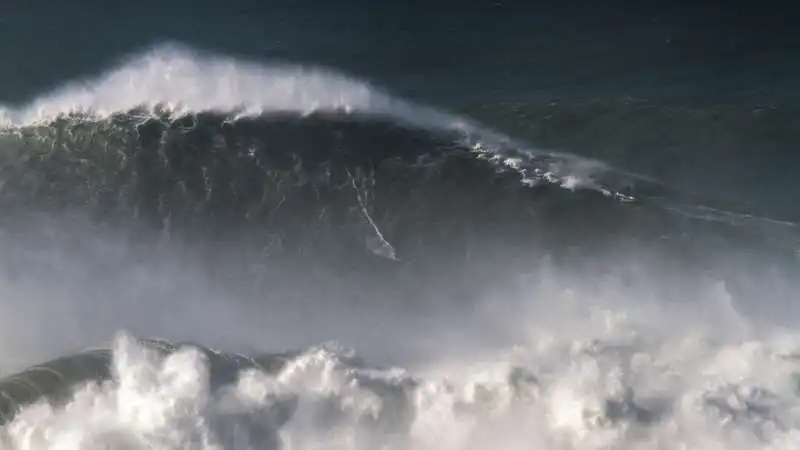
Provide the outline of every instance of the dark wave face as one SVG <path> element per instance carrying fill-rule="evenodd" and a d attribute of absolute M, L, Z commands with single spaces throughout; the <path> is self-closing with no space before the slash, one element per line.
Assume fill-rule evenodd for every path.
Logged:
<path fill-rule="evenodd" d="M 769 443 L 761 424 L 788 431 L 790 409 L 768 403 L 773 396 L 795 405 L 797 336 L 781 329 L 797 317 L 798 237 L 795 225 L 727 207 L 720 197 L 619 169 L 608 163 L 536 147 L 448 113 L 404 102 L 348 77 L 304 68 L 262 66 L 169 48 L 129 62 L 98 80 L 64 88 L 23 107 L 3 109 L 0 151 L 0 368 L 20 374 L 0 379 L 0 443 L 11 448 L 44 448 L 80 428 L 87 449 L 112 443 L 129 448 L 184 448 L 193 441 L 203 448 L 270 448 L 290 440 L 293 448 L 316 448 L 334 438 L 341 448 L 468 448 L 475 435 L 495 444 L 502 438 L 546 448 L 581 448 L 585 435 L 598 445 L 611 434 L 620 440 L 606 448 L 635 448 L 643 437 L 671 448 L 675 422 L 706 437 L 730 422 Z M 121 339 L 110 349 L 74 353 L 121 330 L 214 346 L 231 352 L 186 351 L 161 341 Z M 549 148 L 572 147 L 581 131 L 569 125 L 563 135 L 546 142 Z M 592 116 L 583 110 L 555 111 L 554 121 Z M 332 340 L 357 347 L 368 364 L 336 345 L 317 345 Z M 273 369 L 261 363 L 297 347 Z M 279 421 L 266 418 L 289 399 Z"/>
<path fill-rule="evenodd" d="M 473 145 L 460 132 L 419 129 L 389 119 L 341 113 L 297 114 L 287 113 L 238 118 L 216 113 L 147 116 L 144 111 L 128 111 L 103 119 L 71 114 L 43 124 L 8 130 L 2 136 L 3 221 L 10 225 L 32 214 L 79 214 L 97 224 L 123 229 L 142 242 L 173 240 L 219 251 L 239 244 L 248 247 L 255 258 L 266 260 L 307 258 L 316 261 L 344 261 L 351 270 L 399 272 L 410 265 L 425 273 L 443 265 L 460 269 L 479 253 L 482 265 L 523 260 L 534 252 L 558 255 L 573 247 L 583 257 L 629 244 L 692 252 L 701 241 L 701 254 L 716 246 L 708 241 L 710 234 L 723 242 L 750 240 L 763 244 L 757 233 L 672 212 L 666 206 L 682 201 L 652 182 L 631 183 L 616 195 L 593 189 L 568 190 L 545 178 L 531 187 L 529 175 L 544 164 L 535 156 L 521 157 L 516 166 Z M 558 164 L 556 155 L 545 162 Z"/>
<path fill-rule="evenodd" d="M 421 129 L 385 118 L 343 113 L 277 113 L 243 117 L 214 113 L 187 114 L 175 117 L 166 112 L 150 117 L 142 110 L 119 113 L 104 120 L 74 113 L 40 125 L 10 129 L 2 134 L 2 188 L 0 199 L 7 224 L 29 214 L 80 213 L 98 224 L 123 227 L 144 239 L 163 238 L 207 244 L 244 240 L 265 258 L 290 257 L 305 251 L 316 257 L 348 258 L 371 266 L 377 256 L 397 262 L 434 260 L 455 262 L 468 260 L 472 244 L 496 249 L 506 257 L 523 256 L 533 247 L 549 253 L 571 246 L 616 246 L 628 241 L 657 245 L 657 240 L 669 240 L 672 247 L 707 239 L 709 232 L 730 240 L 757 239 L 758 232 L 717 223 L 725 218 L 747 217 L 708 208 L 709 220 L 690 221 L 690 212 L 705 208 L 656 183 L 605 169 L 598 174 L 601 182 L 623 180 L 611 190 L 602 187 L 564 188 L 546 171 L 559 164 L 569 165 L 571 157 L 528 155 L 517 149 L 513 156 L 470 143 L 471 138 L 459 131 Z M 669 212 L 680 204 L 685 210 Z"/>
<path fill-rule="evenodd" d="M 132 110 L 103 120 L 71 115 L 42 125 L 8 131 L 3 137 L 3 207 L 12 214 L 61 211 L 82 212 L 101 223 L 124 224 L 202 240 L 262 232 L 259 243 L 275 240 L 276 252 L 293 252 L 304 243 L 321 247 L 355 241 L 356 248 L 378 250 L 380 246 L 363 244 L 385 238 L 410 255 L 423 251 L 415 246 L 447 245 L 481 236 L 505 235 L 512 239 L 536 237 L 532 224 L 540 223 L 538 234 L 555 229 L 548 222 L 567 222 L 560 215 L 585 214 L 599 220 L 632 214 L 615 199 L 594 191 L 569 192 L 548 181 L 530 188 L 523 171 L 540 162 L 522 160 L 522 170 L 516 170 L 486 151 L 471 147 L 456 132 L 423 130 L 385 119 L 346 114 L 272 114 L 241 118 L 212 113 L 146 118 Z M 608 233 L 598 221 L 594 233 Z M 412 244 L 410 235 L 423 240 Z"/>
<path fill-rule="evenodd" d="M 538 266 L 543 256 L 574 270 L 595 270 L 615 254 L 630 259 L 647 252 L 659 254 L 658 270 L 666 284 L 693 284 L 692 278 L 720 277 L 736 290 L 741 266 L 730 272 L 716 263 L 732 251 L 748 251 L 773 261 L 789 261 L 781 270 L 795 271 L 792 227 L 711 208 L 657 183 L 584 162 L 589 169 L 581 173 L 580 159 L 566 155 L 536 155 L 512 148 L 489 148 L 462 131 L 419 128 L 387 117 L 343 113 L 271 113 L 245 117 L 214 113 L 175 115 L 133 110 L 102 119 L 74 113 L 42 124 L 8 130 L 2 137 L 2 222 L 11 229 L 46 248 L 46 242 L 70 242 L 85 232 L 85 225 L 38 228 L 36 216 L 74 217 L 95 227 L 122 232 L 140 255 L 178 242 L 215 274 L 211 278 L 235 284 L 251 296 L 274 289 L 298 272 L 309 278 L 303 286 L 289 285 L 295 295 L 317 296 L 331 285 L 330 277 L 343 277 L 365 299 L 365 282 L 405 303 L 432 303 L 430 288 L 436 284 L 437 303 L 448 297 L 467 305 L 495 280 L 511 279 Z M 37 265 L 23 255 L 7 265 L 30 275 Z M 758 271 L 764 260 L 753 258 L 744 264 Z M 593 184 L 579 185 L 580 177 L 594 180 Z M 561 179 L 552 174 L 563 164 Z M 687 280 L 687 266 L 697 272 Z M 566 188 L 573 177 L 578 188 Z M 663 264 L 673 260 L 677 271 Z"/>

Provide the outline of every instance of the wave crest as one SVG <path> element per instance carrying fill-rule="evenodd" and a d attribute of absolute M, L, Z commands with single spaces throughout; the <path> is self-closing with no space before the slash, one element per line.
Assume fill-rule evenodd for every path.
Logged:
<path fill-rule="evenodd" d="M 157 110 L 166 111 L 175 116 L 208 112 L 227 114 L 237 117 L 290 112 L 302 115 L 317 112 L 330 112 L 384 117 L 388 120 L 426 130 L 459 131 L 465 143 L 503 160 L 510 167 L 518 166 L 520 159 L 535 158 L 540 163 L 527 182 L 548 181 L 570 188 L 583 187 L 598 189 L 609 195 L 620 195 L 612 186 L 605 186 L 593 178 L 611 172 L 610 168 L 601 163 L 572 155 L 538 151 L 499 133 L 466 119 L 431 107 L 415 104 L 399 99 L 368 83 L 327 68 L 296 65 L 285 63 L 261 64 L 204 52 L 172 42 L 128 58 L 124 64 L 96 78 L 69 83 L 20 107 L 0 107 L 0 123 L 9 128 L 46 124 L 65 115 L 88 114 L 102 118 L 135 110 L 149 114 Z M 555 163 L 542 167 L 549 159 L 556 159 Z"/>
<path fill-rule="evenodd" d="M 213 54 L 173 43 L 156 47 L 150 51 L 127 58 L 124 64 L 96 78 L 70 83 L 21 107 L 1 109 L 8 125 L 21 126 L 50 121 L 62 115 L 77 112 L 88 112 L 102 116 L 143 108 L 165 107 L 177 115 L 208 111 L 254 115 L 272 112 L 287 112 L 308 113 L 316 111 L 336 111 L 388 115 L 397 120 L 427 127 L 446 127 L 463 125 L 460 119 L 428 108 L 402 101 L 367 83 L 326 68 L 304 66 L 285 63 L 267 65 Z"/>

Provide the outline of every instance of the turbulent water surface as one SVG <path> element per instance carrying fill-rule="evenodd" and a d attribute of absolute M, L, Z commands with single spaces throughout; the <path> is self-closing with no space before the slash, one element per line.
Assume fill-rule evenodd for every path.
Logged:
<path fill-rule="evenodd" d="M 799 243 L 792 202 L 750 192 L 706 188 L 702 172 L 667 164 L 687 143 L 714 142 L 695 162 L 717 160 L 729 132 L 732 146 L 790 141 L 798 126 L 792 111 L 718 112 L 623 100 L 608 102 L 472 105 L 461 116 L 401 99 L 382 89 L 330 69 L 250 62 L 172 45 L 145 52 L 98 77 L 66 85 L 27 103 L 3 108 L 0 138 L 0 335 L 0 444 L 7 449 L 191 449 L 477 449 L 486 447 L 567 449 L 796 448 L 800 445 L 800 335 L 796 333 Z M 732 186 L 758 185 L 767 177 L 745 159 L 706 170 L 743 174 Z M 634 157 L 638 148 L 659 143 L 674 153 Z M 568 153 L 593 146 L 595 159 Z M 479 122 L 504 123 L 506 134 Z"/>

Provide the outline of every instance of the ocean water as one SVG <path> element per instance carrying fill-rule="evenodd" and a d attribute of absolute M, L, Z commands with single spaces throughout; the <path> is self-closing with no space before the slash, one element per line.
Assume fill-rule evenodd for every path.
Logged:
<path fill-rule="evenodd" d="M 61 11 L 64 21 L 31 9 L 8 10 L 1 30 L 21 39 L 35 27 L 58 36 L 64 24 L 96 30 L 92 38 L 64 33 L 62 45 L 76 50 L 67 57 L 51 38 L 31 41 L 32 53 L 4 38 L 1 49 L 20 63 L 0 77 L 0 267 L 0 449 L 483 449 L 794 449 L 800 447 L 799 243 L 796 168 L 800 128 L 790 36 L 774 16 L 751 10 L 745 25 L 733 27 L 743 10 L 671 7 L 658 10 L 532 8 L 456 3 L 413 10 L 396 5 L 336 7 L 285 1 L 268 8 L 238 1 L 225 10 L 199 3 L 154 10 L 158 5 L 126 5 L 115 18 L 87 3 Z"/>

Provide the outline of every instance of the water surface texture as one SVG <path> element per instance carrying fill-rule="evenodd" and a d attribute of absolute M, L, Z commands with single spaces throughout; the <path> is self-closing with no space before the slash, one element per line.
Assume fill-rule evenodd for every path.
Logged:
<path fill-rule="evenodd" d="M 0 449 L 438 449 L 794 449 L 800 447 L 800 298 L 800 210 L 797 206 L 800 132 L 798 40 L 786 13 L 747 6 L 668 3 L 655 7 L 566 3 L 525 7 L 503 2 L 215 2 L 130 2 L 110 7 L 103 2 L 81 1 L 56 5 L 2 6 L 0 23 L 0 180 Z"/>

